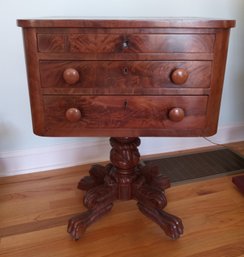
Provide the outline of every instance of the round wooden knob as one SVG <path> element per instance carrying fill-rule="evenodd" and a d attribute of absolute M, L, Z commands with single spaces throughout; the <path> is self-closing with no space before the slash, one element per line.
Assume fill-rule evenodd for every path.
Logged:
<path fill-rule="evenodd" d="M 66 112 L 66 119 L 71 122 L 76 122 L 80 120 L 81 118 L 81 113 L 79 109 L 75 108 L 69 108 Z"/>
<path fill-rule="evenodd" d="M 173 72 L 171 75 L 171 79 L 174 84 L 184 84 L 187 80 L 189 75 L 187 71 L 186 70 L 182 68 L 179 68 L 174 71 Z"/>
<path fill-rule="evenodd" d="M 80 78 L 79 73 L 76 69 L 72 68 L 67 68 L 63 73 L 63 77 L 66 83 L 70 84 L 70 85 L 74 84 L 78 82 Z"/>
<path fill-rule="evenodd" d="M 179 122 L 179 121 L 183 120 L 183 119 L 185 115 L 184 110 L 181 108 L 174 108 L 169 111 L 169 115 L 168 115 L 170 120 L 175 122 Z"/>

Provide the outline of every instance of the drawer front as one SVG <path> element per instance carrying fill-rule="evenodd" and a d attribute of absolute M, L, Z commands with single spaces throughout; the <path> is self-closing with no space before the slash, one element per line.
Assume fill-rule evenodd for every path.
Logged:
<path fill-rule="evenodd" d="M 66 51 L 66 43 L 65 45 L 66 39 L 65 41 L 66 36 L 63 34 L 37 34 L 37 45 L 39 52 L 47 52 L 58 53 L 62 53 Z"/>
<path fill-rule="evenodd" d="M 215 38 L 213 34 L 75 34 L 69 33 L 71 34 L 38 34 L 37 36 L 39 52 L 60 52 L 83 53 L 126 53 L 187 53 L 185 52 L 194 53 L 209 53 L 213 52 L 214 40 Z"/>
<path fill-rule="evenodd" d="M 207 88 L 210 86 L 211 66 L 211 61 L 173 61 L 169 62 L 163 61 L 72 61 L 68 62 L 56 61 L 40 61 L 40 72 L 42 84 L 42 87 L 69 88 L 91 88 L 108 89 L 143 88 L 197 88 Z"/>
<path fill-rule="evenodd" d="M 96 129 L 100 131 L 104 129 L 157 129 L 161 130 L 168 129 L 182 130 L 195 129 L 201 129 L 205 127 L 206 121 L 207 96 L 174 96 L 170 97 L 166 96 L 127 96 L 129 97 L 119 96 L 114 97 L 108 96 L 44 96 L 45 133 L 49 135 L 64 135 L 81 135 L 81 131 Z"/>

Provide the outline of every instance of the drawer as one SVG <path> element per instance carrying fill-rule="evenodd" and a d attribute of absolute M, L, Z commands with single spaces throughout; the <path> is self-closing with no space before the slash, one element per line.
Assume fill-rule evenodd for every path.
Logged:
<path fill-rule="evenodd" d="M 69 61 L 40 61 L 40 72 L 42 87 L 69 88 L 92 88 L 107 89 L 106 92 L 109 93 L 109 89 L 116 89 L 149 88 L 197 88 L 207 88 L 210 86 L 211 68 L 211 61 Z"/>
<path fill-rule="evenodd" d="M 143 96 L 117 96 L 115 97 L 107 96 L 44 96 L 44 106 L 45 134 L 50 135 L 67 135 L 77 136 L 86 130 L 88 135 L 90 131 L 98 129 L 97 135 L 102 134 L 102 129 L 157 129 L 161 130 L 168 129 L 180 130 L 201 129 L 205 127 L 206 121 L 207 96 Z"/>
<path fill-rule="evenodd" d="M 66 40 L 66 36 L 63 34 L 37 34 L 37 47 L 39 52 L 48 52 L 57 53 L 61 53 L 66 51 L 66 43 L 65 45 Z"/>
<path fill-rule="evenodd" d="M 209 53 L 213 52 L 214 41 L 215 37 L 214 34 L 140 34 L 87 34 L 72 33 L 66 34 L 45 34 L 39 33 L 37 37 L 38 48 L 39 52 L 56 52 L 85 53 L 128 53 Z"/>

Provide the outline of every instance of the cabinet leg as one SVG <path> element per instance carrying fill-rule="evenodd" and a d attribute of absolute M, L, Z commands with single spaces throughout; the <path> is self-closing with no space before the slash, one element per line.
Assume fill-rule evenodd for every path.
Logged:
<path fill-rule="evenodd" d="M 183 224 L 180 218 L 179 218 L 162 210 L 167 206 L 167 201 L 164 190 L 170 187 L 169 179 L 161 174 L 158 167 L 143 166 L 141 169 L 140 175 L 137 180 L 134 184 L 134 198 L 139 201 L 137 204 L 140 211 L 149 218 L 159 225 L 164 231 L 167 235 L 173 239 L 178 239 L 182 233 L 183 235 Z"/>
<path fill-rule="evenodd" d="M 164 230 L 165 234 L 172 238 L 174 240 L 179 238 L 182 233 L 183 235 L 183 225 L 181 219 L 162 210 L 157 208 L 154 208 L 143 205 L 143 203 L 138 202 L 137 204 L 140 211 L 149 218 L 156 223 Z"/>
<path fill-rule="evenodd" d="M 109 173 L 112 166 L 108 165 L 104 167 L 100 165 L 95 165 L 89 170 L 90 176 L 85 177 L 79 182 L 78 187 L 79 189 L 87 191 L 84 197 L 83 202 L 85 207 L 89 210 L 85 212 L 73 217 L 69 221 L 67 231 L 71 235 L 73 239 L 78 240 L 85 231 L 87 227 L 93 223 L 98 219 L 107 213 L 112 209 L 116 193 L 116 183 L 110 183 Z"/>
<path fill-rule="evenodd" d="M 96 208 L 91 210 L 89 210 L 76 216 L 72 217 L 69 221 L 67 230 L 68 232 L 74 240 L 79 240 L 81 236 L 85 231 L 87 227 L 111 210 L 113 204 L 111 204 L 100 208 Z"/>

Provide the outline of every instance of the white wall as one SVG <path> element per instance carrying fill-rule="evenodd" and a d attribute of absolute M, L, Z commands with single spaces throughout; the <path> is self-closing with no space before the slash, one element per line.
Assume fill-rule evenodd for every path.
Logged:
<path fill-rule="evenodd" d="M 79 146 L 99 145 L 105 139 L 95 138 L 43 138 L 35 136 L 32 132 L 30 111 L 23 49 L 21 29 L 16 26 L 16 19 L 21 18 L 30 18 L 50 16 L 84 16 L 143 17 L 195 16 L 202 17 L 224 18 L 237 20 L 237 27 L 232 30 L 229 51 L 225 82 L 220 119 L 219 127 L 234 126 L 242 126 L 244 123 L 244 64 L 244 0 L 238 0 L 129 0 L 65 0 L 7 0 L 9 1 L 0 0 L 0 29 L 1 33 L 0 48 L 0 76 L 1 80 L 0 87 L 1 92 L 0 103 L 0 174 L 8 175 L 8 165 L 5 160 L 6 156 L 12 156 L 32 151 L 40 151 L 45 152 L 49 149 L 57 149 L 59 144 L 61 148 L 78 142 Z M 141 148 L 142 153 L 148 153 L 146 148 L 151 147 L 155 144 L 155 140 L 147 138 Z M 160 140 L 157 139 L 157 143 L 166 144 L 170 144 L 171 139 L 163 138 Z M 38 169 L 34 163 L 31 167 L 33 170 Z M 183 139 L 176 139 L 180 146 Z M 16 163 L 15 168 L 17 173 L 19 167 Z M 103 155 L 96 157 L 100 160 Z"/>

